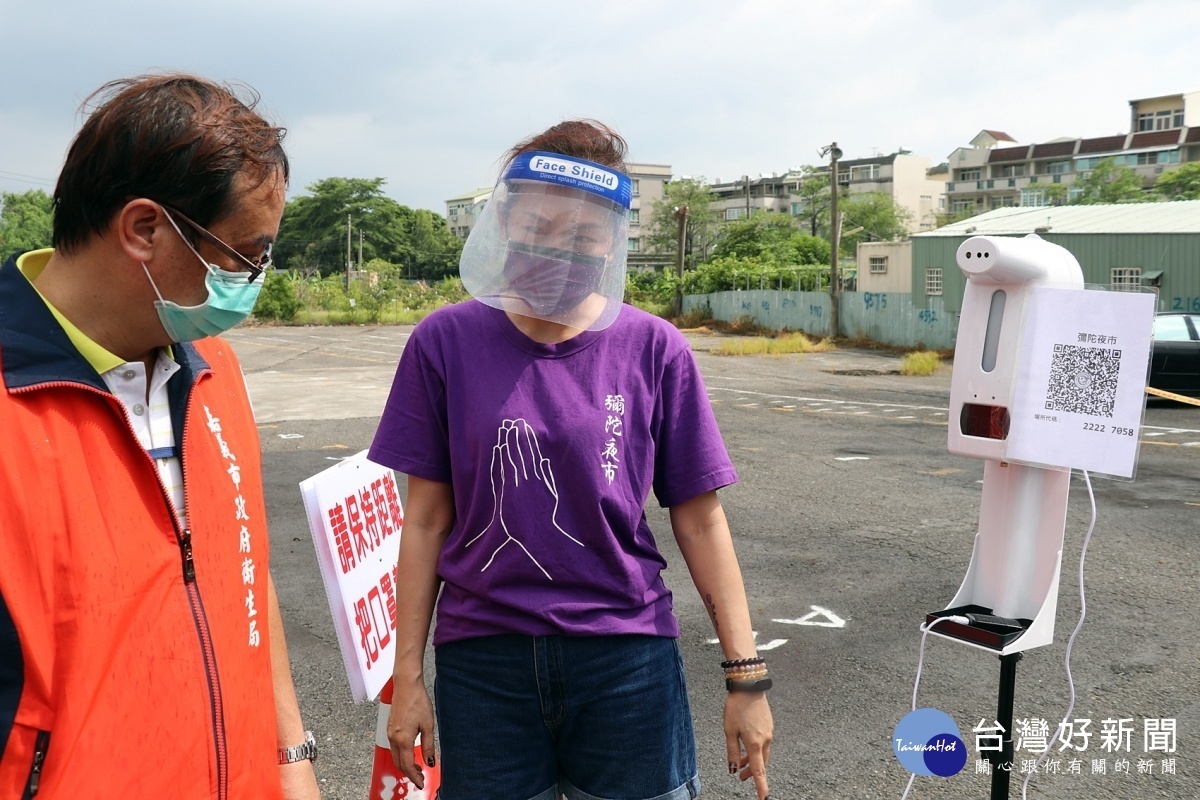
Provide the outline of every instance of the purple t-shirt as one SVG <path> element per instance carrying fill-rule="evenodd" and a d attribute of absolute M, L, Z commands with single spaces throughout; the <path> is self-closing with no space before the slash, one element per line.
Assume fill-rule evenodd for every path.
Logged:
<path fill-rule="evenodd" d="M 521 333 L 501 311 L 474 300 L 437 310 L 416 327 L 405 349 L 369 457 L 377 463 L 420 478 L 452 484 L 457 519 L 437 562 L 442 585 L 434 644 L 499 633 L 590 635 L 630 633 L 679 636 L 670 593 L 659 574 L 665 565 L 642 511 L 652 488 L 661 505 L 670 507 L 738 480 L 720 436 L 700 374 L 685 338 L 666 322 L 626 304 L 609 329 L 583 333 L 562 344 L 540 344 Z"/>

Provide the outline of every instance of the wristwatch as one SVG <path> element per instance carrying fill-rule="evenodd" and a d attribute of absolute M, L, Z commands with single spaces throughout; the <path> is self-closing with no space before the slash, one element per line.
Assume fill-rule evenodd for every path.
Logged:
<path fill-rule="evenodd" d="M 278 764 L 282 765 L 294 763 L 305 760 L 314 761 L 317 756 L 317 746 L 312 731 L 305 731 L 305 742 L 299 745 L 278 749 Z"/>

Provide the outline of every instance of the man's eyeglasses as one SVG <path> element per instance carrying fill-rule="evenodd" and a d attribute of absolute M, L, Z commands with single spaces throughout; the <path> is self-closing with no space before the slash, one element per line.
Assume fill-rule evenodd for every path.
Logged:
<path fill-rule="evenodd" d="M 247 281 L 252 283 L 264 272 L 272 267 L 272 248 L 270 243 L 257 261 L 253 261 L 225 243 L 205 228 L 192 220 L 178 210 L 160 203 L 166 213 L 189 226 L 195 233 L 226 255 L 245 268 L 249 273 Z"/>

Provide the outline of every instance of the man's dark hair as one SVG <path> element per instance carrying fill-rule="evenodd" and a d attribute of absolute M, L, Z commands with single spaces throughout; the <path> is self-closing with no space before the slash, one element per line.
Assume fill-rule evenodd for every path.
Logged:
<path fill-rule="evenodd" d="M 247 87 L 247 99 L 240 99 L 233 88 L 190 75 L 170 74 L 137 77 L 110 82 L 91 95 L 83 105 L 95 107 L 72 143 L 54 192 L 53 245 L 68 253 L 109 229 L 114 215 L 131 199 L 145 197 L 178 209 L 205 227 L 234 212 L 233 184 L 240 173 L 260 182 L 280 173 L 286 183 L 291 171 L 282 145 L 285 129 L 271 125 L 254 110 L 259 97 Z"/>

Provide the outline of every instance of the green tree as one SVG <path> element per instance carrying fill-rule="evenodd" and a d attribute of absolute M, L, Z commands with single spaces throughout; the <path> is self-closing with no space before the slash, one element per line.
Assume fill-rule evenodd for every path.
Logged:
<path fill-rule="evenodd" d="M 1157 198 L 1145 191 L 1142 179 L 1134 169 L 1118 164 L 1116 157 L 1102 160 L 1094 167 L 1090 173 L 1075 181 L 1074 186 L 1082 192 L 1072 204 L 1092 204 L 1142 202 L 1151 201 Z"/>
<path fill-rule="evenodd" d="M 1160 175 L 1154 187 L 1154 191 L 1169 200 L 1193 200 L 1200 199 L 1200 162 L 1192 162 Z"/>
<path fill-rule="evenodd" d="M 310 185 L 307 194 L 290 200 L 286 205 L 274 256 L 280 268 L 319 272 L 322 276 L 340 273 L 346 269 L 348 224 L 351 261 L 358 263 L 360 236 L 363 262 L 379 259 L 404 266 L 412 278 L 439 277 L 456 271 L 461 244 L 449 231 L 441 217 L 433 212 L 403 206 L 382 192 L 385 179 L 327 178 Z"/>
<path fill-rule="evenodd" d="M 275 271 L 272 271 L 264 276 L 264 283 L 253 311 L 254 316 L 261 320 L 276 320 L 289 321 L 294 319 L 304 304 L 297 298 L 292 275 Z"/>
<path fill-rule="evenodd" d="M 854 255 L 858 242 L 869 241 L 887 241 L 905 238 L 909 235 L 912 222 L 912 213 L 906 208 L 898 204 L 888 194 L 876 192 L 849 195 L 839 203 L 839 211 L 843 217 L 842 231 L 861 229 L 840 238 L 839 249 L 843 255 Z"/>
<path fill-rule="evenodd" d="M 0 193 L 0 260 L 18 251 L 38 249 L 52 246 L 53 198 L 40 188 L 21 193 Z"/>
<path fill-rule="evenodd" d="M 752 259 L 768 265 L 802 265 L 827 263 L 829 259 L 829 245 L 827 241 L 801 232 L 796 227 L 793 219 L 786 215 L 757 211 L 749 218 L 727 223 L 723 226 L 721 236 L 713 250 L 713 258 Z"/>
<path fill-rule="evenodd" d="M 827 235 L 829 223 L 832 196 L 828 171 L 822 172 L 812 166 L 805 166 L 801 168 L 803 173 L 798 188 L 798 194 L 802 199 L 798 216 L 808 229 L 811 236 Z"/>
<path fill-rule="evenodd" d="M 686 205 L 689 211 L 685 231 L 685 268 L 689 269 L 708 258 L 715 243 L 721 224 L 712 207 L 712 196 L 707 183 L 702 178 L 675 181 L 664 184 L 664 197 L 652 203 L 647 223 L 644 227 L 643 241 L 653 252 L 664 255 L 678 253 L 678 225 L 674 209 Z"/>
<path fill-rule="evenodd" d="M 970 209 L 957 211 L 947 210 L 934 212 L 934 227 L 939 228 L 967 219 L 981 213 L 973 207 Z"/>
<path fill-rule="evenodd" d="M 423 209 L 413 209 L 406 215 L 405 226 L 406 242 L 402 249 L 404 257 L 403 265 L 408 276 L 417 278 L 439 280 L 443 278 L 457 275 L 463 242 L 451 233 L 444 218 L 436 213 Z"/>
<path fill-rule="evenodd" d="M 1069 204 L 1069 190 L 1066 184 L 1059 183 L 1038 183 L 1038 190 L 1044 195 L 1047 205 L 1054 206 L 1060 206 Z"/>

